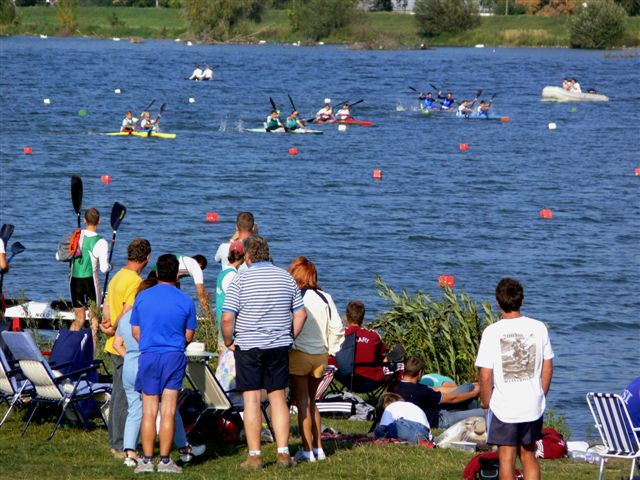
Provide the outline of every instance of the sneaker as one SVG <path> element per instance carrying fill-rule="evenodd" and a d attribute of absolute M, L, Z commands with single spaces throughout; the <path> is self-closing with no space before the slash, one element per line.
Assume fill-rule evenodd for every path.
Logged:
<path fill-rule="evenodd" d="M 325 452 L 323 451 L 324 450 L 320 451 L 316 454 L 314 454 L 317 461 L 323 461 L 327 459 Z"/>
<path fill-rule="evenodd" d="M 296 462 L 292 459 L 290 455 L 286 453 L 278 453 L 276 457 L 276 466 L 279 468 L 290 468 L 295 466 Z"/>
<path fill-rule="evenodd" d="M 123 463 L 127 467 L 136 467 L 138 464 L 138 458 L 136 457 L 131 456 L 127 453 Z"/>
<path fill-rule="evenodd" d="M 306 462 L 315 462 L 316 460 L 315 456 L 314 456 L 313 452 L 310 452 L 310 456 L 309 457 L 305 456 L 305 452 L 301 447 L 297 452 L 294 457 L 294 461 L 297 463 Z"/>
<path fill-rule="evenodd" d="M 172 459 L 169 459 L 169 462 L 165 463 L 161 461 L 157 463 L 156 471 L 159 473 L 182 473 L 183 471 L 182 467 L 178 466 Z"/>
<path fill-rule="evenodd" d="M 248 456 L 246 460 L 240 464 L 240 468 L 254 470 L 260 469 L 264 467 L 264 462 L 263 464 L 262 456 Z"/>
<path fill-rule="evenodd" d="M 202 455 L 206 450 L 206 445 L 197 445 L 193 446 L 189 444 L 187 447 L 180 449 L 180 456 L 179 458 L 181 462 L 186 463 L 191 461 L 195 457 Z"/>
<path fill-rule="evenodd" d="M 138 474 L 139 473 L 153 473 L 154 471 L 154 465 L 153 461 L 149 461 L 148 464 L 141 460 L 142 461 L 138 461 L 138 463 L 134 471 L 134 473 Z"/>

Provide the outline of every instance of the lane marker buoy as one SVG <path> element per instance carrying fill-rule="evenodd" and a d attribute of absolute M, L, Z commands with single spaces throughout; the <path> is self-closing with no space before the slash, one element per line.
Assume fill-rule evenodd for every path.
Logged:
<path fill-rule="evenodd" d="M 381 180 L 382 178 L 382 171 L 379 169 L 374 169 L 372 174 L 373 178 L 377 180 Z"/>
<path fill-rule="evenodd" d="M 108 175 L 104 175 L 102 176 L 101 177 L 101 183 L 106 185 L 111 183 L 111 177 Z"/>
<path fill-rule="evenodd" d="M 548 219 L 552 219 L 553 217 L 553 213 L 551 209 L 542 209 L 541 211 L 540 209 L 539 215 L 541 218 Z"/>
<path fill-rule="evenodd" d="M 298 148 L 296 147 L 290 147 L 288 151 L 289 154 L 292 155 L 298 155 Z"/>
<path fill-rule="evenodd" d="M 441 275 L 438 280 L 439 287 L 443 288 L 443 287 L 447 286 L 445 287 L 453 288 L 455 284 L 455 277 L 450 275 Z"/>
<path fill-rule="evenodd" d="M 640 167 L 639 167 L 635 169 L 635 174 L 636 176 L 640 176 Z"/>
<path fill-rule="evenodd" d="M 23 151 L 25 155 L 28 155 L 33 153 L 33 151 L 32 147 L 24 147 Z"/>
<path fill-rule="evenodd" d="M 191 97 L 190 97 L 188 101 L 189 101 L 190 104 L 194 104 L 196 102 L 195 98 Z"/>
<path fill-rule="evenodd" d="M 548 124 L 548 129 L 551 130 L 555 130 L 557 127 L 556 123 L 551 122 L 551 123 Z"/>
<path fill-rule="evenodd" d="M 343 132 L 347 131 L 347 125 L 345 124 L 339 124 L 338 127 L 338 131 Z"/>
<path fill-rule="evenodd" d="M 52 101 L 48 98 L 45 98 L 43 101 L 44 104 L 49 105 L 51 102 Z"/>
<path fill-rule="evenodd" d="M 82 117 L 86 116 L 88 113 L 89 112 L 85 109 L 83 108 L 79 110 L 78 115 Z"/>
<path fill-rule="evenodd" d="M 459 150 L 465 152 L 469 150 L 469 145 L 465 143 L 459 145 Z"/>
<path fill-rule="evenodd" d="M 121 94 L 121 90 L 120 88 L 116 88 L 114 91 L 115 94 Z"/>
<path fill-rule="evenodd" d="M 206 221 L 209 222 L 218 222 L 219 220 L 219 214 L 216 212 L 207 212 L 206 215 Z"/>

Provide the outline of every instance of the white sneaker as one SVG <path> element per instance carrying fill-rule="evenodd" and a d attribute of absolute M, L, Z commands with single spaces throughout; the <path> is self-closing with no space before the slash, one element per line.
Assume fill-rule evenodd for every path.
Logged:
<path fill-rule="evenodd" d="M 169 459 L 169 462 L 165 463 L 159 461 L 156 467 L 156 471 L 159 473 L 182 473 L 183 469 L 179 466 L 171 459 Z"/>
<path fill-rule="evenodd" d="M 145 463 L 141 458 L 134 471 L 134 473 L 138 474 L 139 473 L 153 473 L 154 471 L 154 465 L 153 461 L 149 461 L 148 463 Z"/>
<path fill-rule="evenodd" d="M 297 463 L 306 462 L 315 462 L 316 460 L 315 456 L 314 456 L 313 452 L 309 452 L 310 457 L 308 457 L 304 454 L 306 453 L 301 447 L 297 452 L 294 457 L 294 461 Z"/>
<path fill-rule="evenodd" d="M 322 450 L 315 454 L 314 454 L 317 461 L 323 461 L 327 459 L 325 452 Z"/>
<path fill-rule="evenodd" d="M 181 462 L 186 463 L 191 461 L 195 457 L 202 455 L 206 450 L 206 445 L 188 445 L 188 446 L 180 450 L 180 456 L 179 458 Z"/>

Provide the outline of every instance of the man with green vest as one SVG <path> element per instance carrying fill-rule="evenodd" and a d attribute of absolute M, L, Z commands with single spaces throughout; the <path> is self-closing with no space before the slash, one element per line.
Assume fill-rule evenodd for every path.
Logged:
<path fill-rule="evenodd" d="M 86 310 L 92 302 L 97 303 L 100 295 L 98 268 L 104 275 L 110 268 L 108 257 L 108 242 L 96 233 L 100 220 L 100 212 L 94 208 L 90 208 L 85 212 L 84 221 L 86 228 L 82 230 L 78 247 L 82 254 L 73 260 L 71 266 L 70 289 L 72 305 L 74 309 L 75 319 L 71 325 L 70 330 L 80 330 L 84 325 L 86 318 Z M 91 326 L 95 343 L 98 327 L 98 319 L 91 316 Z"/>

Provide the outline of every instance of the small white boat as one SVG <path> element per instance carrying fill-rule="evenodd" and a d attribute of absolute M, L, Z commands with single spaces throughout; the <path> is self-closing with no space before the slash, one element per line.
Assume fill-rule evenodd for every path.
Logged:
<path fill-rule="evenodd" d="M 602 94 L 581 92 L 582 93 L 567 91 L 560 87 L 552 86 L 546 86 L 542 91 L 542 97 L 543 101 L 570 102 L 605 102 L 610 101 L 608 97 Z"/>

